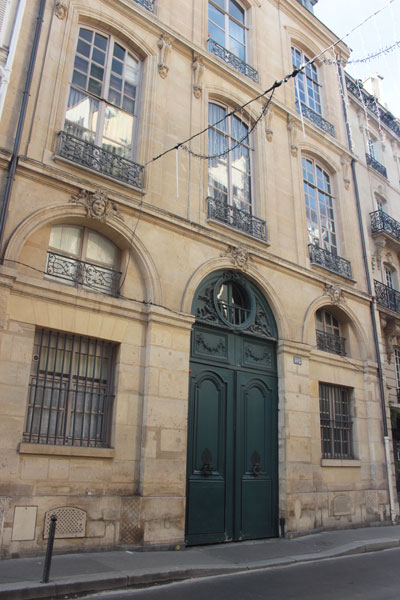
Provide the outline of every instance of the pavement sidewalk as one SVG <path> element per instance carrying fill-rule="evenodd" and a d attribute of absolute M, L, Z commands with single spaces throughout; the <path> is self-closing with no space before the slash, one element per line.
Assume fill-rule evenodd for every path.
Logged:
<path fill-rule="evenodd" d="M 49 584 L 41 583 L 44 557 L 9 559 L 0 560 L 0 600 L 11 600 L 58 599 L 72 595 L 146 585 L 190 578 L 256 569 L 386 549 L 400 546 L 400 526 L 379 526 L 318 533 L 291 539 L 282 538 L 205 546 L 164 551 L 121 551 L 72 554 L 53 554 Z"/>

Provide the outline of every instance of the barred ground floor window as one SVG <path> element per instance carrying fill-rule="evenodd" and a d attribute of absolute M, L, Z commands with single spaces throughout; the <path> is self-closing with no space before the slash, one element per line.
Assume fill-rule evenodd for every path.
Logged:
<path fill-rule="evenodd" d="M 34 346 L 28 400 L 28 406 L 24 438 L 25 442 L 76 446 L 99 447 L 110 447 L 110 429 L 114 396 L 112 392 L 113 382 L 113 365 L 115 350 L 115 344 L 99 339 L 39 328 L 35 334 Z"/>
<path fill-rule="evenodd" d="M 322 458 L 335 459 L 352 459 L 353 455 L 351 430 L 352 426 L 350 404 L 351 389 L 346 387 L 323 383 L 319 383 L 320 408 L 321 442 Z"/>

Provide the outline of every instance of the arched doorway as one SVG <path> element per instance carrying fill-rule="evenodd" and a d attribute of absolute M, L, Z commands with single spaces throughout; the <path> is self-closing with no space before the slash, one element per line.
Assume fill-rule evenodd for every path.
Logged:
<path fill-rule="evenodd" d="M 276 351 L 277 328 L 271 310 L 257 287 L 240 273 L 233 271 L 217 271 L 205 279 L 196 291 L 191 312 L 197 317 L 192 331 L 189 397 L 186 534 L 186 542 L 190 545 L 273 537 L 278 535 L 277 386 Z"/>

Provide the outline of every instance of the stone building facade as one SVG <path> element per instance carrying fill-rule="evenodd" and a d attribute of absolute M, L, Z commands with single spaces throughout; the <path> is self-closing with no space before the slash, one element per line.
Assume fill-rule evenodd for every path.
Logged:
<path fill-rule="evenodd" d="M 41 552 L 46 545 L 50 515 L 57 514 L 56 547 L 71 550 L 146 545 L 174 545 L 253 539 L 394 520 L 399 508 L 394 483 L 389 401 L 396 401 L 395 360 L 387 351 L 394 336 L 383 335 L 397 318 L 392 308 L 376 310 L 367 275 L 374 268 L 382 281 L 381 264 L 396 268 L 397 250 L 391 250 L 392 236 L 377 259 L 377 238 L 367 223 L 376 196 L 394 207 L 399 191 L 399 134 L 379 119 L 377 134 L 385 149 L 386 178 L 365 160 L 362 118 L 371 113 L 345 84 L 336 66 L 322 59 L 346 61 L 349 49 L 311 13 L 313 2 L 258 0 L 139 0 L 33 0 L 24 6 L 22 26 L 0 124 L 2 211 L 0 286 L 1 417 L 0 526 L 2 555 Z M 376 329 L 384 367 L 377 358 L 372 315 L 388 315 L 382 330 Z M 361 221 L 366 231 L 367 271 L 357 200 L 361 198 Z M 273 95 L 262 93 L 280 80 Z M 298 76 L 282 80 L 300 66 Z M 355 143 L 349 144 L 349 123 Z"/>

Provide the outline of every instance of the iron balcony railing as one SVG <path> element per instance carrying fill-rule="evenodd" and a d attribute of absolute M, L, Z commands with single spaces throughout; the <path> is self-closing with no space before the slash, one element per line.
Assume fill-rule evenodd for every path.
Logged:
<path fill-rule="evenodd" d="M 352 279 L 352 274 L 351 263 L 347 260 L 315 244 L 309 244 L 309 252 L 311 263 L 315 264 L 349 279 Z"/>
<path fill-rule="evenodd" d="M 400 314 L 400 293 L 384 284 L 374 279 L 375 295 L 377 304 Z"/>
<path fill-rule="evenodd" d="M 371 221 L 371 233 L 374 234 L 381 233 L 385 233 L 391 236 L 396 240 L 400 242 L 400 223 L 395 220 L 382 210 L 378 210 L 370 213 Z"/>
<path fill-rule="evenodd" d="M 243 61 L 238 57 L 234 54 L 219 44 L 215 41 L 209 37 L 208 42 L 208 50 L 220 58 L 225 62 L 241 73 L 245 75 L 257 83 L 259 82 L 259 78 L 258 71 Z"/>
<path fill-rule="evenodd" d="M 323 118 L 322 115 L 312 109 L 308 106 L 302 102 L 301 105 L 301 112 L 303 116 L 309 120 L 318 127 L 333 137 L 336 137 L 335 133 L 335 129 L 333 125 Z"/>
<path fill-rule="evenodd" d="M 95 145 L 63 131 L 59 133 L 59 140 L 58 155 L 71 161 L 123 182 L 139 188 L 143 188 L 144 171 L 144 167 Z"/>
<path fill-rule="evenodd" d="M 382 175 L 387 178 L 387 172 L 386 168 L 371 155 L 367 153 L 366 154 L 366 159 L 367 165 L 371 167 Z"/>
<path fill-rule="evenodd" d="M 145 8 L 149 11 L 154 13 L 155 9 L 155 0 L 135 0 L 136 2 Z"/>
<path fill-rule="evenodd" d="M 345 338 L 341 337 L 337 335 L 318 330 L 316 330 L 316 334 L 317 348 L 324 351 L 337 354 L 342 356 L 346 356 L 345 347 Z"/>
<path fill-rule="evenodd" d="M 121 272 L 77 259 L 58 254 L 52 251 L 47 251 L 46 275 L 68 281 L 75 284 L 79 284 L 95 291 L 114 296 L 118 295 L 118 290 Z"/>
<path fill-rule="evenodd" d="M 263 220 L 256 217 L 242 209 L 239 209 L 234 206 L 228 204 L 224 201 L 210 197 L 207 198 L 208 206 L 208 218 L 213 219 L 233 227 L 256 238 L 266 241 L 267 237 L 266 222 Z"/>
<path fill-rule="evenodd" d="M 362 87 L 361 82 L 359 85 L 346 76 L 346 86 L 349 91 L 362 102 L 362 104 L 368 108 L 386 125 L 395 133 L 400 137 L 400 124 L 390 112 L 381 107 L 375 97 L 366 92 Z"/>

